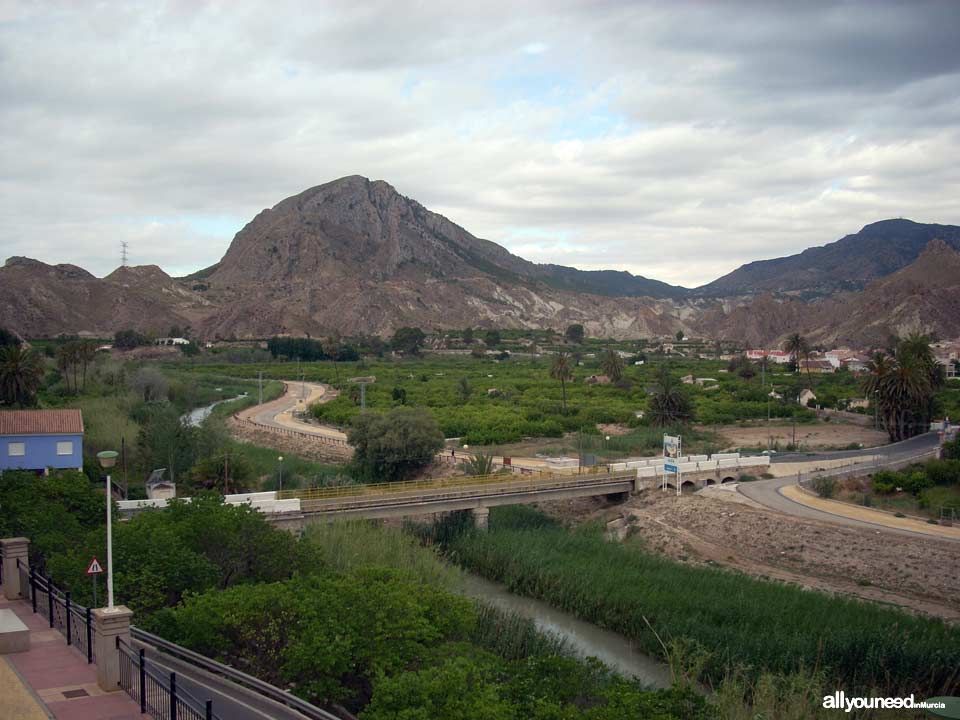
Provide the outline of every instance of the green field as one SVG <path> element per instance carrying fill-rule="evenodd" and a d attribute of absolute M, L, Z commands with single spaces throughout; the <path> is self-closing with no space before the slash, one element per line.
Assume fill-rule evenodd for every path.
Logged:
<path fill-rule="evenodd" d="M 762 385 L 760 375 L 748 381 L 725 371 L 727 363 L 710 360 L 657 360 L 641 366 L 628 366 L 622 384 L 596 385 L 585 382 L 589 376 L 601 373 L 597 360 L 585 353 L 572 382 L 567 385 L 567 412 L 563 412 L 561 384 L 549 377 L 551 357 L 509 359 L 501 361 L 460 356 L 351 363 L 316 362 L 299 364 L 278 362 L 229 365 L 194 365 L 190 369 L 191 374 L 231 374 L 254 379 L 261 370 L 266 378 L 291 379 L 300 371 L 307 380 L 330 383 L 344 390 L 337 400 L 314 408 L 317 419 L 343 427 L 360 411 L 348 378 L 361 375 L 375 375 L 378 381 L 367 388 L 367 406 L 371 409 L 385 409 L 401 404 L 429 408 L 446 437 L 458 437 L 470 445 L 496 445 L 516 442 L 525 438 L 559 437 L 571 432 L 597 433 L 597 423 L 616 423 L 637 427 L 645 427 L 638 413 L 644 412 L 660 365 L 665 363 L 676 376 L 714 377 L 719 388 L 711 391 L 696 385 L 684 385 L 696 408 L 698 423 L 721 424 L 770 417 L 813 421 L 813 413 L 793 403 L 766 399 L 771 387 L 788 396 L 793 388 L 813 385 L 818 392 L 851 398 L 857 394 L 856 379 L 849 375 L 802 377 L 772 369 Z"/>

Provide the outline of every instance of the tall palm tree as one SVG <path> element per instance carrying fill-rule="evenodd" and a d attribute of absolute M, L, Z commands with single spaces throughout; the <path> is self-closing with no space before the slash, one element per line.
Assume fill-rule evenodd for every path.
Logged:
<path fill-rule="evenodd" d="M 624 362 L 620 355 L 613 348 L 607 348 L 604 352 L 601 358 L 600 365 L 605 375 L 609 377 L 611 381 L 616 382 L 622 379 L 625 366 Z"/>
<path fill-rule="evenodd" d="M 44 364 L 39 354 L 32 350 L 26 349 L 21 346 L 9 346 L 0 350 L 0 398 L 4 403 L 30 407 L 36 403 L 36 394 L 44 377 Z"/>
<path fill-rule="evenodd" d="M 792 362 L 794 363 L 796 370 L 799 374 L 800 368 L 801 360 L 809 358 L 810 350 L 810 346 L 806 339 L 798 333 L 794 333 L 789 336 L 783 346 L 783 350 L 790 354 Z M 808 367 L 808 378 L 809 376 L 809 365 Z"/>
<path fill-rule="evenodd" d="M 888 419 L 888 434 L 892 443 L 915 435 L 922 425 L 925 407 L 932 397 L 932 389 L 929 376 L 923 366 L 913 357 L 905 353 L 902 358 L 897 358 L 890 372 L 885 376 L 880 389 L 881 403 L 885 406 Z"/>
<path fill-rule="evenodd" d="M 566 397 L 565 384 L 573 379 L 572 363 L 570 355 L 564 352 L 560 352 L 554 357 L 550 371 L 550 377 L 561 382 L 563 412 L 566 413 Z"/>
<path fill-rule="evenodd" d="M 886 380 L 886 376 L 891 372 L 894 364 L 893 358 L 881 351 L 876 351 L 867 364 L 867 374 L 862 382 L 862 388 L 865 394 L 873 400 L 875 417 L 878 423 L 882 423 L 882 428 L 887 429 L 887 419 L 884 405 L 881 405 L 880 398 L 881 390 Z"/>
<path fill-rule="evenodd" d="M 661 367 L 658 375 L 654 393 L 649 402 L 648 411 L 648 416 L 652 424 L 656 426 L 665 426 L 692 421 L 694 415 L 693 408 L 689 399 L 666 367 Z"/>

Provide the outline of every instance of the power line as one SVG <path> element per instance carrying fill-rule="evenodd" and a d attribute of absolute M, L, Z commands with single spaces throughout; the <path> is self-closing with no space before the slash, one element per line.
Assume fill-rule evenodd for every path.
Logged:
<path fill-rule="evenodd" d="M 128 263 L 128 243 L 125 241 L 121 241 L 121 263 L 123 267 L 127 267 Z"/>

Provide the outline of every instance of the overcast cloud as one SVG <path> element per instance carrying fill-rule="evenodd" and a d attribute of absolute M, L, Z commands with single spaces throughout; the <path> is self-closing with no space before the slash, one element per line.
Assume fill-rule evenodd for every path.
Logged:
<path fill-rule="evenodd" d="M 625 270 L 689 287 L 705 283 L 751 260 L 780 256 L 837 239 L 873 221 L 894 217 L 960 225 L 960 2 L 774 3 L 462 2 L 326 2 L 6 3 L 0 0 L 0 248 L 4 254 L 75 263 L 101 276 L 118 265 L 120 241 L 128 241 L 132 264 L 156 263 L 175 275 L 217 262 L 235 233 L 260 210 L 304 189 L 352 173 L 383 180 L 469 230 L 533 261 Z"/>

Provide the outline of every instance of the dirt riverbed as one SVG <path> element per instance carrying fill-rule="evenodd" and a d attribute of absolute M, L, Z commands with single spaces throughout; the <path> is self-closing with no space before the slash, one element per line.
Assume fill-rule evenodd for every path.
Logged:
<path fill-rule="evenodd" d="M 735 501 L 739 495 L 730 498 L 664 494 L 657 491 L 642 494 L 623 505 L 611 506 L 593 499 L 543 504 L 540 509 L 569 523 L 626 517 L 632 530 L 628 542 L 638 542 L 643 548 L 687 563 L 725 567 L 755 576 L 795 584 L 803 587 L 900 606 L 912 611 L 960 623 L 960 548 L 957 544 L 932 538 L 916 538 L 893 533 L 846 527 L 830 523 L 798 518 Z"/>

